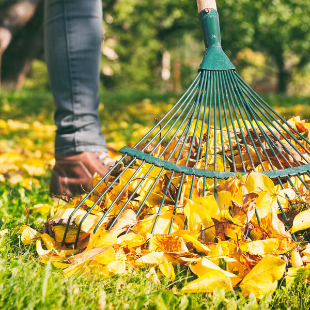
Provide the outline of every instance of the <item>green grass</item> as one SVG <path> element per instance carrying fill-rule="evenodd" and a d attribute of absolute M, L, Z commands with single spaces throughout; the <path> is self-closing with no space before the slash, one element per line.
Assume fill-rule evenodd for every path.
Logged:
<path fill-rule="evenodd" d="M 50 264 L 45 266 L 41 265 L 34 246 L 24 246 L 20 240 L 19 227 L 26 223 L 27 217 L 25 206 L 29 207 L 39 203 L 51 203 L 48 193 L 50 172 L 40 178 L 41 188 L 25 189 L 18 185 L 12 186 L 7 183 L 0 183 L 0 230 L 8 229 L 9 233 L 0 238 L 0 309 L 310 309 L 310 288 L 305 279 L 301 279 L 288 289 L 285 280 L 281 281 L 275 294 L 267 296 L 258 303 L 254 297 L 245 298 L 238 292 L 225 294 L 222 290 L 218 289 L 214 294 L 181 294 L 179 289 L 187 283 L 195 278 L 189 271 L 176 269 L 177 277 L 173 284 L 161 277 L 162 285 L 155 284 L 151 280 L 146 278 L 147 270 L 137 270 L 125 276 L 116 276 L 109 278 L 99 278 L 87 276 L 80 274 L 68 279 L 64 277 L 61 270 L 56 269 Z M 53 106 L 51 94 L 41 91 L 24 91 L 20 92 L 0 92 L 0 112 L 1 118 L 19 120 L 29 122 L 38 119 L 45 123 L 53 123 Z M 106 93 L 100 94 L 105 108 L 101 112 L 104 121 L 108 121 L 109 115 L 117 104 L 126 110 L 128 106 L 138 107 L 147 94 L 140 93 Z M 290 111 L 293 105 L 299 104 L 305 112 L 310 98 L 293 98 L 278 96 L 269 96 L 268 101 L 273 101 L 276 107 L 282 104 Z M 155 105 L 159 106 L 165 102 L 172 102 L 177 95 L 153 93 L 148 96 Z M 40 230 L 45 219 L 42 215 L 30 213 L 29 224 L 34 228 Z M 126 120 L 130 123 L 139 121 L 143 126 L 150 115 L 132 115 Z M 17 132 L 6 136 L 2 135 L 0 139 L 13 140 L 21 132 Z"/>

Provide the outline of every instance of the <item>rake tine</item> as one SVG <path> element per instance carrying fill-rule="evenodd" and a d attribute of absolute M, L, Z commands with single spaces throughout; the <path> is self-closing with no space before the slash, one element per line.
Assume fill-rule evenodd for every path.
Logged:
<path fill-rule="evenodd" d="M 310 146 L 310 142 L 281 117 L 277 112 L 269 107 L 266 102 L 250 89 L 248 85 L 239 77 L 239 79 L 249 93 L 251 97 L 255 100 L 258 105 L 263 108 L 263 109 L 273 120 L 275 122 L 289 135 L 292 139 L 304 149 L 304 151 L 310 154 L 310 150 L 309 150 L 302 144 L 276 119 L 268 110 L 270 110 L 284 123 L 295 133 Z M 258 96 L 259 100 L 256 98 Z M 281 134 L 280 130 L 278 132 Z M 277 129 L 276 126 L 275 129 Z"/>
<path fill-rule="evenodd" d="M 174 113 L 166 123 L 148 143 L 143 147 L 142 151 L 144 151 L 155 139 L 165 128 L 168 124 L 175 116 L 180 109 L 185 105 L 185 107 L 181 113 L 179 117 L 183 114 L 184 110 L 188 107 L 196 93 L 198 84 L 200 84 L 200 79 L 201 78 L 199 78 L 193 89 L 190 92 L 187 98 L 190 98 L 190 101 L 189 99 L 187 105 L 186 103 L 187 101 L 185 100 L 181 105 Z M 163 136 L 166 137 L 169 132 L 168 132 Z M 145 136 L 146 137 L 148 136 L 150 132 Z M 157 127 L 158 123 L 157 125 L 153 128 Z M 171 127 L 170 130 L 172 129 Z M 200 75 L 198 76 L 200 77 Z M 154 149 L 156 149 L 155 147 Z"/>
<path fill-rule="evenodd" d="M 263 124 L 267 127 L 269 131 L 276 140 L 277 142 L 281 144 L 281 145 L 297 164 L 299 164 L 298 160 L 296 159 L 282 142 L 275 134 L 273 130 L 270 130 L 269 126 L 266 123 L 259 115 L 254 109 L 252 109 L 255 114 L 256 114 Z M 277 132 L 283 137 L 286 142 L 290 144 L 299 155 L 307 162 L 309 161 L 300 153 L 300 151 L 293 145 L 292 145 L 285 135 L 276 127 L 273 125 L 269 118 L 265 115 L 265 117 Z M 290 163 L 287 160 L 282 153 L 274 143 L 272 140 L 270 140 L 274 146 L 281 155 L 288 165 L 292 167 Z"/>
<path fill-rule="evenodd" d="M 230 117 L 234 133 L 236 141 L 239 154 L 241 159 L 243 170 L 245 172 L 247 171 L 244 162 L 242 153 L 241 148 L 237 134 L 236 128 L 235 125 L 234 120 L 231 109 L 231 105 L 233 105 L 233 103 L 231 91 L 229 85 L 228 87 L 228 82 L 226 74 L 222 74 L 224 75 L 224 87 L 226 94 L 228 90 L 228 93 L 227 100 Z"/>
<path fill-rule="evenodd" d="M 135 144 L 133 148 L 136 148 L 141 142 L 145 140 L 145 138 L 151 134 L 165 119 L 177 106 L 183 99 L 188 93 L 191 89 L 194 84 L 195 86 L 195 84 L 200 78 L 201 73 L 199 72 L 198 74 L 187 90 L 174 106 L 162 117 L 160 121 L 158 121 L 154 127 L 139 141 Z M 168 121 L 169 122 L 171 119 L 168 120 Z"/>
<path fill-rule="evenodd" d="M 113 186 L 119 178 L 120 178 L 136 159 L 137 158 L 133 158 L 127 166 L 111 183 L 99 197 L 96 201 L 84 216 L 81 221 L 78 227 L 78 229 L 74 247 L 76 248 L 77 247 L 78 239 L 81 229 L 81 227 L 86 218 L 92 211 L 95 207 L 101 200 L 104 196 Z M 98 226 L 99 222 L 98 223 L 96 227 Z M 101 225 L 101 222 L 100 223 Z M 95 233 L 95 230 L 94 231 Z"/>
<path fill-rule="evenodd" d="M 240 107 L 235 91 L 231 93 L 233 93 L 235 105 L 233 105 L 233 109 L 235 110 L 235 113 L 241 134 L 250 160 L 253 169 L 255 172 L 256 168 L 252 158 L 251 154 L 249 150 L 248 145 L 243 132 L 242 127 L 239 120 L 238 115 L 235 109 L 235 106 L 236 104 L 238 109 L 247 133 L 250 139 L 253 146 L 254 146 L 254 142 L 252 138 L 251 134 L 246 123 L 246 121 L 240 108 Z M 232 82 L 231 74 L 229 71 L 227 74 L 229 77 L 230 82 Z M 233 82 L 232 84 L 232 85 L 236 90 L 236 86 Z M 257 154 L 258 157 L 262 165 L 263 166 L 262 162 L 261 162 L 259 154 Z"/>
<path fill-rule="evenodd" d="M 234 156 L 233 151 L 232 143 L 230 133 L 228 121 L 226 110 L 224 94 L 223 83 L 223 76 L 221 73 L 220 84 L 221 93 L 223 108 L 224 114 L 227 131 L 228 138 L 230 150 L 232 162 L 233 164 L 233 171 L 236 172 L 237 170 Z M 225 92 L 226 93 L 226 97 L 227 97 L 227 93 Z M 241 152 L 240 153 L 241 155 Z"/>
<path fill-rule="evenodd" d="M 61 244 L 64 246 L 66 237 L 68 232 L 70 223 L 73 216 L 76 212 L 85 202 L 89 197 L 98 187 L 112 172 L 127 156 L 128 155 L 124 155 L 107 173 L 92 189 L 83 199 L 72 212 L 68 218 L 68 223 L 66 226 L 66 227 L 63 239 Z M 113 186 L 114 183 L 110 185 Z M 99 203 L 99 200 L 98 201 Z"/>

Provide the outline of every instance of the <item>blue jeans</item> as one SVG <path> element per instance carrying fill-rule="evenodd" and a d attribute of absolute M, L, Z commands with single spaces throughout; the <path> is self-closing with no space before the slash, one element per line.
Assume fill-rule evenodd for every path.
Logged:
<path fill-rule="evenodd" d="M 57 127 L 55 146 L 55 156 L 74 154 L 87 151 L 107 151 L 105 138 L 101 133 L 101 126 L 98 113 L 99 99 L 98 91 L 99 85 L 102 33 L 102 5 L 101 0 L 45 0 L 45 53 L 50 83 L 55 103 L 55 123 Z"/>

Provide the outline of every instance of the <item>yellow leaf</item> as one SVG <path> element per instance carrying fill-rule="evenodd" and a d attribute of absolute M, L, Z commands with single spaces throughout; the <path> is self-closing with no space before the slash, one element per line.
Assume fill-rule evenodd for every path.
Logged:
<path fill-rule="evenodd" d="M 29 210 L 31 210 L 36 213 L 38 212 L 44 214 L 48 214 L 50 210 L 52 207 L 51 205 L 47 204 L 38 204 L 34 206 L 29 208 Z"/>
<path fill-rule="evenodd" d="M 278 280 L 280 280 L 285 272 L 286 263 L 287 262 L 279 258 L 270 255 L 266 255 L 245 277 L 241 283 L 240 286 L 243 294 L 248 295 L 252 292 L 255 294 L 256 298 L 261 299 L 268 293 L 273 293 L 276 289 L 278 284 Z"/>
<path fill-rule="evenodd" d="M 303 255 L 310 256 L 310 243 L 308 243 L 305 249 L 302 253 Z"/>
<path fill-rule="evenodd" d="M 117 244 L 117 236 L 112 233 L 112 232 L 104 230 L 98 230 L 95 234 L 91 236 L 87 249 L 88 250 L 92 248 L 104 248 L 110 245 Z"/>
<path fill-rule="evenodd" d="M 232 203 L 232 193 L 228 191 L 219 191 L 217 197 L 217 202 L 219 206 L 220 210 L 228 210 Z"/>
<path fill-rule="evenodd" d="M 143 245 L 146 241 L 143 237 L 131 232 L 132 233 L 125 234 L 117 238 L 117 243 L 122 246 L 125 245 L 127 245 L 129 249 L 137 247 Z"/>
<path fill-rule="evenodd" d="M 37 231 L 30 227 L 26 225 L 24 225 L 20 227 L 21 236 L 21 240 L 25 245 L 29 245 L 36 239 L 40 237 L 40 233 L 37 232 Z"/>
<path fill-rule="evenodd" d="M 40 188 L 41 186 L 41 185 L 39 180 L 35 178 L 26 178 L 21 181 L 21 186 L 31 190 L 33 187 L 37 187 Z"/>
<path fill-rule="evenodd" d="M 213 222 L 211 218 L 217 216 L 219 212 L 219 208 L 213 196 L 208 196 L 201 198 L 195 198 L 192 200 L 188 200 L 188 201 L 184 208 L 184 213 L 187 217 L 188 229 L 192 231 L 195 230 L 200 230 L 203 228 L 209 228 L 205 232 L 205 240 L 213 243 L 215 236 L 215 227 L 210 228 L 209 227 L 213 226 Z"/>
<path fill-rule="evenodd" d="M 150 251 L 154 251 L 161 252 L 161 251 L 166 252 L 188 252 L 188 250 L 182 238 L 174 235 L 164 235 L 156 234 L 151 236 L 150 241 L 149 249 Z"/>
<path fill-rule="evenodd" d="M 63 241 L 64 233 L 65 235 L 66 226 L 60 225 L 56 225 L 58 226 L 53 226 L 52 229 L 55 234 L 55 238 L 57 242 L 61 243 Z M 78 228 L 76 227 L 69 227 L 66 237 L 65 242 L 67 243 L 71 243 L 75 242 Z M 80 231 L 79 237 L 79 241 L 83 240 L 89 236 L 90 235 L 82 231 Z"/>
<path fill-rule="evenodd" d="M 122 274 L 126 273 L 126 262 L 121 260 L 117 260 L 108 264 L 105 268 L 109 273 L 114 274 Z"/>
<path fill-rule="evenodd" d="M 185 243 L 187 246 L 188 247 L 193 247 L 198 253 L 202 253 L 207 254 L 210 252 L 210 249 L 206 246 L 197 240 L 197 238 L 195 238 L 191 235 L 187 234 L 190 232 L 186 231 L 181 231 L 184 233 L 175 232 L 174 235 L 177 235 L 182 237 L 185 242 Z"/>
<path fill-rule="evenodd" d="M 271 239 L 259 240 L 246 243 L 241 243 L 240 241 L 239 245 L 242 251 L 247 252 L 248 252 L 253 255 L 261 255 L 261 256 L 275 251 L 278 250 L 279 246 L 279 239 L 273 238 L 269 238 Z"/>
<path fill-rule="evenodd" d="M 100 219 L 100 216 L 91 214 L 88 214 L 87 216 L 82 223 L 81 227 L 81 231 L 83 231 L 87 233 L 92 233 L 94 230 Z M 75 219 L 75 223 L 79 226 L 81 222 L 86 214 L 86 212 L 82 212 L 84 210 L 80 210 L 81 212 L 78 212 L 80 213 L 74 215 L 73 218 Z"/>
<path fill-rule="evenodd" d="M 28 158 L 27 160 L 23 162 L 22 167 L 29 175 L 34 176 L 42 176 L 46 174 L 45 164 L 46 166 L 46 164 L 44 160 L 40 159 Z"/>
<path fill-rule="evenodd" d="M 61 245 L 61 244 L 55 241 L 51 236 L 46 233 L 45 233 L 41 235 L 41 238 L 44 243 L 45 247 L 46 245 L 47 250 L 58 249 L 60 249 Z"/>
<path fill-rule="evenodd" d="M 292 228 L 291 233 L 294 233 L 298 231 L 306 229 L 310 227 L 310 209 L 307 210 L 302 212 L 296 215 L 296 216 L 294 219 Z"/>
<path fill-rule="evenodd" d="M 103 265 L 107 265 L 116 260 L 115 251 L 113 248 L 114 247 L 108 247 L 101 253 L 97 255 L 96 254 L 95 260 L 99 263 Z"/>
<path fill-rule="evenodd" d="M 265 192 L 259 192 L 258 195 L 258 197 L 255 202 L 256 207 L 259 217 L 262 218 L 266 217 L 272 210 L 273 198 L 269 193 Z"/>
<path fill-rule="evenodd" d="M 213 270 L 206 273 L 201 277 L 189 283 L 184 287 L 182 288 L 182 292 L 187 293 L 198 293 L 213 292 L 216 288 L 220 287 L 226 290 L 225 291 L 225 292 L 232 291 L 232 286 L 230 278 L 221 271 L 219 270 Z"/>
<path fill-rule="evenodd" d="M 233 287 L 243 279 L 234 274 L 224 270 L 205 257 L 204 257 L 199 261 L 190 265 L 190 269 L 191 269 L 193 273 L 200 277 L 204 276 L 207 272 L 214 270 L 216 270 L 220 271 L 230 278 Z"/>
<path fill-rule="evenodd" d="M 172 281 L 176 280 L 175 279 L 175 274 L 173 266 L 171 262 L 164 256 L 162 261 L 159 265 L 159 268 L 164 275 Z"/>
<path fill-rule="evenodd" d="M 275 193 L 275 187 L 273 181 L 268 177 L 260 173 L 255 172 L 251 172 L 251 173 L 243 177 L 242 179 L 245 183 L 245 185 L 249 193 L 254 192 L 266 191 L 267 192 L 271 194 Z"/>
<path fill-rule="evenodd" d="M 173 232 L 182 229 L 184 226 L 184 221 L 181 217 L 177 215 L 173 215 L 173 212 L 162 212 L 159 216 L 156 225 L 155 229 L 153 233 L 156 234 L 167 234 L 169 231 L 171 220 L 173 219 L 172 229 L 171 232 Z M 157 215 L 152 215 L 147 217 L 136 225 L 132 230 L 136 232 L 146 239 L 148 234 L 152 231 L 152 228 L 155 222 L 156 216 Z"/>
<path fill-rule="evenodd" d="M 150 253 L 145 255 L 136 260 L 135 262 L 137 266 L 141 266 L 145 265 L 150 266 L 156 266 L 160 264 L 163 258 L 164 254 L 163 252 L 152 252 Z"/>
<path fill-rule="evenodd" d="M 303 266 L 303 262 L 300 255 L 299 251 L 296 250 L 298 249 L 294 249 L 291 253 L 291 261 L 292 267 L 296 267 Z"/>

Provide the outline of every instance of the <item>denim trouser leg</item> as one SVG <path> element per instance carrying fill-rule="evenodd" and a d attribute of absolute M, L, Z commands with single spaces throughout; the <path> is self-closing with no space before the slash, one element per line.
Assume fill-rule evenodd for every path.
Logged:
<path fill-rule="evenodd" d="M 55 123 L 57 127 L 55 146 L 55 156 L 73 154 L 88 151 L 106 151 L 105 137 L 101 133 L 101 127 L 98 114 L 99 97 L 98 95 L 101 53 L 102 29 L 102 5 L 101 0 L 45 0 L 45 51 L 50 83 L 54 98 L 56 110 L 55 115 Z"/>

